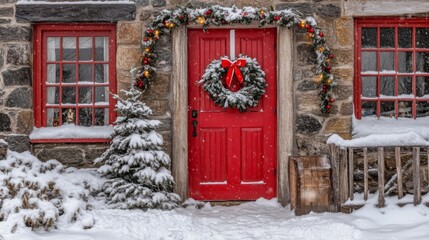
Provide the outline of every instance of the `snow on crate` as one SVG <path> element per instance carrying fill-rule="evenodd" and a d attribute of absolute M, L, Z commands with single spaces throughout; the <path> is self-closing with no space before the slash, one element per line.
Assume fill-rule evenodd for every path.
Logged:
<path fill-rule="evenodd" d="M 27 227 L 34 229 L 50 229 L 55 228 L 59 225 L 66 224 L 79 220 L 86 219 L 84 222 L 80 221 L 80 224 L 85 223 L 82 227 L 87 228 L 92 227 L 94 221 L 88 220 L 86 209 L 89 207 L 87 201 L 91 197 L 90 193 L 101 187 L 103 181 L 95 175 L 95 170 L 77 170 L 72 168 L 66 169 L 62 164 L 55 160 L 50 160 L 46 162 L 42 162 L 28 152 L 20 153 L 10 151 L 6 159 L 0 162 L 0 229 L 4 229 L 9 232 L 19 231 Z"/>
<path fill-rule="evenodd" d="M 91 127 L 77 126 L 73 124 L 67 124 L 57 127 L 50 127 L 34 128 L 32 132 L 29 137 L 29 138 L 33 140 L 38 139 L 76 139 L 80 138 L 89 139 L 97 138 L 102 139 L 107 139 L 111 138 L 111 134 L 113 133 L 113 126 L 95 126 Z"/>

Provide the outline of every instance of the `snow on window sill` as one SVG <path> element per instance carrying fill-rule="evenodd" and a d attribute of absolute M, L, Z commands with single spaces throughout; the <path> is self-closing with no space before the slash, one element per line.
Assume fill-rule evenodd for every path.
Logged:
<path fill-rule="evenodd" d="M 50 142 L 110 142 L 113 131 L 113 126 L 95 126 L 91 127 L 77 126 L 73 124 L 64 125 L 57 127 L 50 127 L 34 128 L 32 132 L 29 137 L 31 142 L 35 143 Z"/>
<path fill-rule="evenodd" d="M 353 118 L 353 123 L 352 140 L 345 140 L 335 134 L 330 137 L 327 142 L 329 144 L 335 144 L 344 147 L 366 147 L 389 146 L 429 146 L 429 117 L 417 118 L 418 119 L 406 118 L 397 118 L 399 119 L 385 117 L 381 117 L 378 119 L 375 117 L 363 117 L 360 120 Z"/>

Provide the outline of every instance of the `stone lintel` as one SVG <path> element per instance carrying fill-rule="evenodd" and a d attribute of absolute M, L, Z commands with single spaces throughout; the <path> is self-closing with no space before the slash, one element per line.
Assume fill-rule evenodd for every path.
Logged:
<path fill-rule="evenodd" d="M 87 4 L 60 3 L 50 4 L 43 3 L 43 4 L 32 3 L 28 4 L 16 4 L 16 16 L 17 20 L 21 20 L 33 22 L 113 22 L 134 20 L 135 16 L 136 8 L 135 4 L 128 4 L 130 3 L 123 4 L 117 3 L 111 4 L 107 3 Z"/>

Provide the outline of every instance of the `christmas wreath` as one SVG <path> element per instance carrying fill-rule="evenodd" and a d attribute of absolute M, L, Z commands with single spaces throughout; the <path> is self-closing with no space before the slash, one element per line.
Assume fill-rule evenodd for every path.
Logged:
<path fill-rule="evenodd" d="M 260 99 L 265 93 L 265 89 L 267 85 L 265 78 L 265 74 L 256 60 L 249 57 L 240 55 L 236 61 L 232 61 L 225 57 L 212 61 L 207 67 L 199 83 L 203 85 L 204 90 L 208 93 L 211 99 L 218 105 L 225 108 L 234 108 L 239 110 L 242 112 L 246 111 L 248 107 L 256 107 Z M 242 87 L 238 91 L 234 92 L 227 88 L 231 85 L 234 74 Z M 222 81 L 225 74 L 225 85 Z"/>

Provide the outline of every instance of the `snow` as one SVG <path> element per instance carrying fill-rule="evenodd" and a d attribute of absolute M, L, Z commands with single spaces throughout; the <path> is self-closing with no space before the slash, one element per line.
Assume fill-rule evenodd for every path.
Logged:
<path fill-rule="evenodd" d="M 67 124 L 57 127 L 50 127 L 34 128 L 32 132 L 29 137 L 31 140 L 42 139 L 68 139 L 89 138 L 87 139 L 96 138 L 107 139 L 111 138 L 111 134 L 113 133 L 113 126 L 95 126 L 91 127 L 77 126 L 73 124 Z"/>
<path fill-rule="evenodd" d="M 345 140 L 335 134 L 329 137 L 327 141 L 328 144 L 335 144 L 344 147 L 366 147 L 389 146 L 429 146 L 429 117 L 415 118 L 417 119 L 407 118 L 397 118 L 399 119 L 385 117 L 381 117 L 378 119 L 375 117 L 364 117 L 360 120 L 353 118 L 353 129 L 352 133 L 353 139 L 349 140 Z"/>
<path fill-rule="evenodd" d="M 174 240 L 213 239 L 217 240 L 230 239 L 238 240 L 243 239 L 250 240 L 254 239 L 311 240 L 357 240 L 404 239 L 422 240 L 429 238 L 429 209 L 423 205 L 418 206 L 408 205 L 401 207 L 388 203 L 386 208 L 379 209 L 370 204 L 350 214 L 336 213 L 313 213 L 302 216 L 295 216 L 288 206 L 282 207 L 276 199 L 268 200 L 262 198 L 255 201 L 231 207 L 216 206 L 200 203 L 192 199 L 187 201 L 188 207 L 169 211 L 149 210 L 145 212 L 138 210 L 97 209 L 90 212 L 94 220 L 95 224 L 93 228 L 83 231 L 78 225 L 61 225 L 59 229 L 48 232 L 32 232 L 28 230 L 22 230 L 15 234 L 6 233 L 0 226 L 0 233 L 5 240 L 19 239 L 24 240 L 112 240 L 125 239 L 129 240 L 156 239 Z M 196 209 L 199 204 L 202 209 Z"/>
<path fill-rule="evenodd" d="M 8 145 L 6 141 L 2 139 L 0 139 L 0 145 Z"/>

